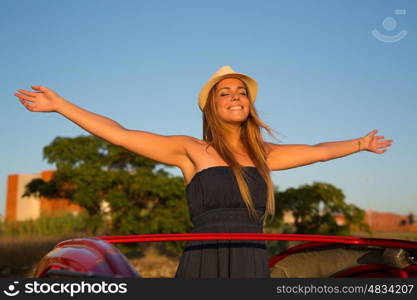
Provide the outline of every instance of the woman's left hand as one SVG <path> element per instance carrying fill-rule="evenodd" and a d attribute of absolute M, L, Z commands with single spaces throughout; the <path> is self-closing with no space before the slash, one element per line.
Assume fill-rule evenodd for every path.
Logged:
<path fill-rule="evenodd" d="M 380 154 L 384 153 L 388 150 L 387 149 L 379 150 L 381 148 L 386 148 L 391 146 L 393 141 L 394 140 L 383 140 L 385 136 L 376 136 L 374 135 L 378 132 L 377 128 L 369 133 L 364 137 L 362 137 L 361 150 L 365 150 L 376 153 Z"/>

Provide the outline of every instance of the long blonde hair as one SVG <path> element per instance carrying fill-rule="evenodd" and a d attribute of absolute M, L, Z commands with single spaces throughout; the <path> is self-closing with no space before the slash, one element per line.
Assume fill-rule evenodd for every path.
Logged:
<path fill-rule="evenodd" d="M 217 88 L 218 82 L 209 92 L 207 101 L 203 111 L 203 140 L 208 144 L 207 147 L 212 146 L 231 169 L 237 181 L 238 187 L 249 213 L 253 217 L 258 217 L 249 190 L 248 186 L 244 178 L 243 169 L 241 165 L 237 162 L 229 145 L 224 137 L 225 127 L 217 116 L 216 108 L 214 98 L 214 94 Z M 242 81 L 245 86 L 250 105 L 248 118 L 241 124 L 241 140 L 249 155 L 262 176 L 267 186 L 267 196 L 265 212 L 261 219 L 265 225 L 267 216 L 273 217 L 275 214 L 275 207 L 274 186 L 270 174 L 270 170 L 266 162 L 269 149 L 264 143 L 263 137 L 261 133 L 261 127 L 265 129 L 269 135 L 276 139 L 268 125 L 261 121 L 251 100 L 249 91 L 245 83 Z"/>

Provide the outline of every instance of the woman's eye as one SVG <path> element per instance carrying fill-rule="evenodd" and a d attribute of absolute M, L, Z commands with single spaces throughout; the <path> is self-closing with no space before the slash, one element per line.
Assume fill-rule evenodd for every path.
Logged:
<path fill-rule="evenodd" d="M 230 94 L 221 94 L 221 96 L 227 96 Z M 248 94 L 244 93 L 240 93 L 240 94 L 245 96 Z"/>

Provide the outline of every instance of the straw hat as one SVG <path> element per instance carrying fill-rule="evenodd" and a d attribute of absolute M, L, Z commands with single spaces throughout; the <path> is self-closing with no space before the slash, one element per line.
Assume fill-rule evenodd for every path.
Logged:
<path fill-rule="evenodd" d="M 206 104 L 209 92 L 214 85 L 218 82 L 225 78 L 233 77 L 242 80 L 246 84 L 252 103 L 255 101 L 257 95 L 258 87 L 256 80 L 247 75 L 240 73 L 235 72 L 230 66 L 223 66 L 215 72 L 205 85 L 202 88 L 199 95 L 199 106 L 202 112 Z"/>

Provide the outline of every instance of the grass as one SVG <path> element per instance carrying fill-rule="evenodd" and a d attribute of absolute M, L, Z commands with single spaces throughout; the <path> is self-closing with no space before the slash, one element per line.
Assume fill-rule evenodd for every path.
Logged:
<path fill-rule="evenodd" d="M 173 253 L 168 251 L 163 247 L 162 243 L 145 243 L 150 245 L 144 245 L 143 252 L 138 255 L 127 255 L 130 262 L 143 278 L 174 278 L 179 262 L 179 256 Z"/>
<path fill-rule="evenodd" d="M 397 239 L 413 241 L 417 241 L 417 232 L 407 231 L 400 231 L 396 232 L 374 232 L 370 233 L 362 232 L 356 232 L 350 235 L 352 236 L 365 237 L 376 238 Z"/>
<path fill-rule="evenodd" d="M 72 234 L 74 232 L 82 232 L 86 234 L 93 232 L 93 227 L 97 222 L 96 218 L 92 218 L 85 214 L 74 215 L 71 213 L 64 213 L 59 215 L 51 216 L 44 215 L 34 220 L 0 222 L 0 236 L 44 236 Z"/>
<path fill-rule="evenodd" d="M 40 236 L 2 236 L 0 239 L 0 277 L 27 277 L 31 276 L 35 266 L 43 256 L 47 253 L 59 242 L 63 240 L 80 236 L 80 234 L 75 234 L 71 235 L 47 236 L 42 237 Z"/>
<path fill-rule="evenodd" d="M 84 214 L 76 215 L 69 213 L 53 216 L 42 216 L 36 220 L 0 222 L 0 277 L 25 277 L 29 276 L 40 259 L 54 247 L 57 243 L 67 239 L 92 235 L 91 225 L 91 218 Z"/>

